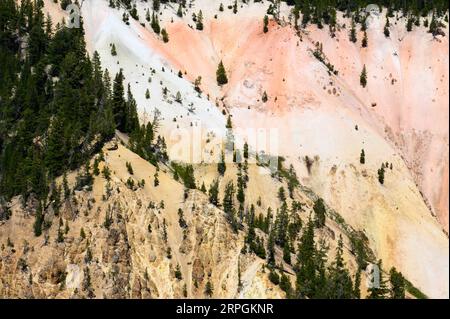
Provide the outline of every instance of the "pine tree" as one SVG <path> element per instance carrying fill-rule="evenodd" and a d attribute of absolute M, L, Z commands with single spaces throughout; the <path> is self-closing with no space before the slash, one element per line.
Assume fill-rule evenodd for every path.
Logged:
<path fill-rule="evenodd" d="M 209 202 L 214 205 L 217 206 L 218 206 L 219 202 L 218 201 L 219 188 L 218 190 L 219 184 L 219 183 L 217 179 L 215 179 L 210 186 L 209 193 L 208 191 L 209 198 Z"/>
<path fill-rule="evenodd" d="M 385 174 L 385 170 L 384 165 L 383 163 L 381 167 L 378 171 L 378 179 L 379 183 L 383 185 L 384 184 Z"/>
<path fill-rule="evenodd" d="M 131 133 L 139 129 L 139 123 L 137 111 L 137 104 L 135 100 L 131 91 L 131 87 L 128 83 L 127 98 L 126 107 L 125 128 L 124 132 L 129 133 Z"/>
<path fill-rule="evenodd" d="M 269 19 L 267 15 L 265 15 L 263 21 L 264 26 L 263 28 L 263 32 L 266 33 L 269 31 L 268 27 Z"/>
<path fill-rule="evenodd" d="M 112 102 L 112 108 L 114 115 L 116 126 L 120 131 L 124 132 L 126 128 L 126 103 L 124 97 L 124 90 L 123 81 L 124 79 L 123 74 L 121 69 L 114 79 L 113 87 Z"/>
<path fill-rule="evenodd" d="M 364 64 L 363 69 L 360 76 L 360 84 L 364 89 L 367 85 L 367 72 L 366 67 Z"/>
<path fill-rule="evenodd" d="M 356 31 L 355 24 L 355 23 L 353 19 L 352 20 L 351 28 L 349 36 L 351 42 L 356 43 L 357 41 Z"/>
<path fill-rule="evenodd" d="M 203 14 L 201 9 L 198 13 L 196 20 L 197 20 L 196 23 L 196 29 L 202 31 L 204 27 L 203 22 Z"/>
<path fill-rule="evenodd" d="M 222 151 L 220 160 L 217 167 L 218 167 L 218 171 L 221 176 L 223 176 L 224 175 L 226 170 L 225 157 L 224 152 Z"/>
<path fill-rule="evenodd" d="M 165 28 L 164 27 L 161 31 L 162 38 L 164 43 L 168 43 L 169 41 L 169 36 Z"/>
<path fill-rule="evenodd" d="M 388 37 L 386 38 L 390 37 L 390 32 L 389 27 L 390 29 L 390 23 L 389 18 L 390 17 L 386 16 L 386 22 L 384 28 L 384 33 L 385 37 Z"/>
<path fill-rule="evenodd" d="M 291 252 L 290 248 L 289 241 L 286 241 L 286 242 L 283 248 L 283 259 L 287 264 L 291 264 Z"/>
<path fill-rule="evenodd" d="M 248 159 L 249 157 L 249 147 L 247 142 L 244 143 L 243 155 L 245 159 Z"/>
<path fill-rule="evenodd" d="M 155 11 L 159 11 L 160 9 L 160 0 L 153 0 L 153 10 Z"/>
<path fill-rule="evenodd" d="M 364 149 L 361 150 L 360 159 L 360 164 L 365 164 L 365 153 Z"/>
<path fill-rule="evenodd" d="M 322 198 L 320 198 L 315 201 L 313 208 L 315 215 L 315 225 L 317 228 L 321 228 L 325 226 L 326 215 L 326 209 Z"/>
<path fill-rule="evenodd" d="M 224 85 L 228 83 L 228 80 L 224 66 L 222 60 L 219 64 L 216 74 L 217 78 L 217 82 L 219 86 L 220 86 Z"/>
<path fill-rule="evenodd" d="M 159 26 L 159 21 L 157 16 L 154 11 L 152 14 L 151 22 L 151 26 L 154 32 L 159 35 L 161 31 L 160 24 Z"/>
<path fill-rule="evenodd" d="M 225 189 L 223 201 L 223 209 L 227 217 L 227 219 L 230 224 L 236 233 L 238 229 L 238 225 L 236 217 L 236 211 L 234 205 L 234 200 L 235 190 L 233 182 L 229 182 L 226 186 Z"/>
<path fill-rule="evenodd" d="M 43 215 L 43 209 L 42 204 L 40 201 L 39 204 L 35 217 L 35 221 L 33 225 L 34 233 L 35 236 L 38 237 L 42 234 L 42 225 L 44 220 Z"/>
<path fill-rule="evenodd" d="M 205 293 L 208 297 L 212 297 L 213 293 L 213 286 L 209 279 L 205 286 Z"/>
<path fill-rule="evenodd" d="M 271 267 L 275 266 L 275 231 L 273 226 L 270 230 L 267 247 L 268 255 L 267 263 L 269 267 Z"/>
<path fill-rule="evenodd" d="M 390 283 L 391 287 L 390 292 L 390 297 L 393 299 L 405 299 L 405 280 L 401 272 L 397 272 L 396 268 L 392 267 L 389 274 L 390 276 Z"/>
<path fill-rule="evenodd" d="M 264 102 L 265 104 L 268 100 L 268 96 L 266 91 L 264 91 L 262 97 L 263 104 Z"/>
<path fill-rule="evenodd" d="M 329 287 L 328 291 L 329 295 L 328 297 L 332 299 L 350 299 L 354 296 L 353 285 L 350 275 L 348 271 L 345 267 L 343 256 L 343 243 L 342 236 L 339 237 L 338 245 L 336 251 L 335 259 L 330 267 L 329 272 Z"/>
<path fill-rule="evenodd" d="M 365 48 L 368 46 L 368 38 L 367 33 L 368 32 L 364 31 L 364 35 L 362 41 L 362 47 Z"/>
<path fill-rule="evenodd" d="M 315 262 L 316 250 L 314 238 L 314 225 L 312 220 L 310 219 L 300 239 L 298 250 L 297 260 L 298 264 L 298 270 L 296 274 L 296 288 L 297 294 L 300 298 L 311 297 L 313 296 L 315 290 L 316 270 Z"/>

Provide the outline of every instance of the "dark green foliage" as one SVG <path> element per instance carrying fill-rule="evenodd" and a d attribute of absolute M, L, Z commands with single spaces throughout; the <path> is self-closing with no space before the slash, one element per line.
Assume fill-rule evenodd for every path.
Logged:
<path fill-rule="evenodd" d="M 169 41 L 169 36 L 165 28 L 164 27 L 161 31 L 161 35 L 164 43 L 168 43 Z"/>
<path fill-rule="evenodd" d="M 364 149 L 361 150 L 360 159 L 360 164 L 365 164 L 365 153 Z"/>
<path fill-rule="evenodd" d="M 159 113 L 157 110 L 154 114 L 153 120 L 148 122 L 146 125 L 142 125 L 138 127 L 131 133 L 129 142 L 129 146 L 131 150 L 157 167 L 158 162 L 166 163 L 168 161 L 167 146 L 164 138 L 158 135 L 155 142 L 155 136 L 157 131 L 159 127 Z"/>
<path fill-rule="evenodd" d="M 381 167 L 378 171 L 378 179 L 379 183 L 383 185 L 384 184 L 385 176 L 385 168 L 383 163 Z"/>
<path fill-rule="evenodd" d="M 296 288 L 298 297 L 303 298 L 308 297 L 310 298 L 314 296 L 316 291 L 315 285 L 316 271 L 315 261 L 316 253 L 316 249 L 314 237 L 314 225 L 311 219 L 308 224 L 301 237 L 298 249 L 297 261 L 299 270 L 297 271 Z"/>
<path fill-rule="evenodd" d="M 230 181 L 226 186 L 223 201 L 223 209 L 226 215 L 228 221 L 232 227 L 235 232 L 237 232 L 238 228 L 238 224 L 236 214 L 236 210 L 234 206 L 234 202 L 235 190 L 234 184 Z"/>
<path fill-rule="evenodd" d="M 176 171 L 178 177 L 183 181 L 184 185 L 187 189 L 196 189 L 196 183 L 194 173 L 194 169 L 192 165 L 184 165 L 173 162 L 172 164 L 172 168 Z"/>
<path fill-rule="evenodd" d="M 175 278 L 178 280 L 182 280 L 182 275 L 181 270 L 179 264 L 177 264 L 175 271 Z"/>
<path fill-rule="evenodd" d="M 390 23 L 388 15 L 386 18 L 386 22 L 384 27 L 384 31 L 383 31 L 385 36 L 388 37 L 390 37 L 390 29 L 389 31 Z"/>
<path fill-rule="evenodd" d="M 156 15 L 154 11 L 152 14 L 151 23 L 151 27 L 156 34 L 160 34 L 161 30 L 161 27 L 160 27 L 158 18 L 157 13 Z"/>
<path fill-rule="evenodd" d="M 133 175 L 134 173 L 132 166 L 130 162 L 126 162 L 126 166 L 127 170 L 130 175 Z"/>
<path fill-rule="evenodd" d="M 244 148 L 243 153 L 244 159 L 248 159 L 249 157 L 249 147 L 247 142 L 244 143 Z"/>
<path fill-rule="evenodd" d="M 197 16 L 196 17 L 196 29 L 202 31 L 204 27 L 203 22 L 203 14 L 201 10 L 200 10 Z"/>
<path fill-rule="evenodd" d="M 265 15 L 264 17 L 263 24 L 264 22 L 263 32 L 266 33 L 269 31 L 268 27 L 269 19 L 267 15 Z"/>
<path fill-rule="evenodd" d="M 390 277 L 390 283 L 391 287 L 390 292 L 390 297 L 393 299 L 405 299 L 405 280 L 401 272 L 397 272 L 396 268 L 395 267 L 391 268 L 389 275 Z"/>
<path fill-rule="evenodd" d="M 364 35 L 362 41 L 362 47 L 364 48 L 368 47 L 368 38 L 367 33 L 365 30 Z"/>
<path fill-rule="evenodd" d="M 208 280 L 205 286 L 205 294 L 209 297 L 211 297 L 213 294 L 213 287 L 212 283 Z"/>
<path fill-rule="evenodd" d="M 272 268 L 269 274 L 269 279 L 273 284 L 278 285 L 280 282 L 280 278 L 277 272 L 273 269 Z"/>
<path fill-rule="evenodd" d="M 350 299 L 354 296 L 353 285 L 349 271 L 345 268 L 345 264 L 343 258 L 343 244 L 342 237 L 340 237 L 338 243 L 335 259 L 331 265 L 329 269 L 328 289 L 329 293 L 328 297 L 334 299 Z"/>
<path fill-rule="evenodd" d="M 178 210 L 179 222 L 179 226 L 182 228 L 186 228 L 187 226 L 186 220 L 184 218 L 184 214 L 180 207 Z"/>
<path fill-rule="evenodd" d="M 269 267 L 271 267 L 275 266 L 275 233 L 274 228 L 273 226 L 270 230 L 267 247 L 267 263 Z"/>
<path fill-rule="evenodd" d="M 42 234 L 42 225 L 44 220 L 43 213 L 42 203 L 40 201 L 35 217 L 35 221 L 33 225 L 33 228 L 35 236 L 38 237 Z"/>
<path fill-rule="evenodd" d="M 287 241 L 284 246 L 283 249 L 283 259 L 287 264 L 291 264 L 291 252 L 290 248 L 289 241 Z"/>
<path fill-rule="evenodd" d="M 317 228 L 321 228 L 325 226 L 326 216 L 326 209 L 322 198 L 320 198 L 315 201 L 313 208 L 315 215 L 315 225 Z"/>
<path fill-rule="evenodd" d="M 331 32 L 335 23 L 336 11 L 341 11 L 345 16 L 354 18 L 355 22 L 363 24 L 362 31 L 365 31 L 365 17 L 363 11 L 368 5 L 373 4 L 388 8 L 388 15 L 390 18 L 394 17 L 394 11 L 399 11 L 403 15 L 411 14 L 416 17 L 425 16 L 433 12 L 442 19 L 445 15 L 449 7 L 448 1 L 444 0 L 427 1 L 419 0 L 402 1 L 396 0 L 359 0 L 353 1 L 331 0 L 311 0 L 307 1 L 293 0 L 282 0 L 289 5 L 295 5 L 294 9 L 294 16 L 298 16 L 295 12 L 299 12 L 303 13 L 302 22 L 303 27 L 310 23 L 316 24 L 319 28 L 323 28 L 323 24 L 328 24 Z M 275 14 L 275 6 L 271 4 L 268 13 Z"/>
<path fill-rule="evenodd" d="M 0 194 L 6 198 L 16 195 L 27 197 L 34 194 L 42 200 L 48 195 L 48 183 L 67 169 L 75 169 L 100 148 L 103 142 L 113 135 L 112 111 L 108 106 L 108 94 L 97 54 L 90 60 L 85 49 L 83 28 L 70 28 L 62 27 L 52 34 L 51 21 L 43 17 L 42 2 L 23 1 L 20 7 L 16 6 L 14 1 L 4 0 L 0 5 L 0 92 Z M 23 37 L 29 37 L 27 50 L 21 52 L 19 46 Z M 55 83 L 53 77 L 59 78 Z"/>
<path fill-rule="evenodd" d="M 217 73 L 216 71 L 217 82 L 219 86 L 220 86 L 224 85 L 228 83 L 228 79 L 226 73 L 225 68 L 222 61 L 221 61 L 218 66 Z"/>
<path fill-rule="evenodd" d="M 283 272 L 280 278 L 280 282 L 279 285 L 281 289 L 285 292 L 287 297 L 289 298 L 292 292 L 292 286 L 290 281 L 286 274 Z"/>
<path fill-rule="evenodd" d="M 220 161 L 217 166 L 219 174 L 223 176 L 226 170 L 225 157 L 224 153 L 222 151 Z"/>
<path fill-rule="evenodd" d="M 363 69 L 360 76 L 360 83 L 363 88 L 365 88 L 367 84 L 367 70 L 365 65 L 364 64 Z"/>
<path fill-rule="evenodd" d="M 218 190 L 219 183 L 217 179 L 215 179 L 212 183 L 209 190 L 208 194 L 209 196 L 209 202 L 214 205 L 217 206 L 218 206 L 219 202 L 218 200 L 219 188 Z"/>
<path fill-rule="evenodd" d="M 159 185 L 159 180 L 158 171 L 156 171 L 154 175 L 154 187 L 158 187 Z"/>

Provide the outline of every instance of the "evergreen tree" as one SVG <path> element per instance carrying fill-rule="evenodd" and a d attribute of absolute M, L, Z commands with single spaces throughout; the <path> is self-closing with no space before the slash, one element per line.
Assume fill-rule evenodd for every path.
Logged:
<path fill-rule="evenodd" d="M 153 0 L 153 10 L 155 11 L 159 11 L 160 9 L 160 0 Z"/>
<path fill-rule="evenodd" d="M 219 174 L 223 176 L 226 170 L 225 157 L 224 153 L 222 150 L 220 161 L 218 164 L 218 170 Z"/>
<path fill-rule="evenodd" d="M 196 17 L 196 29 L 202 31 L 204 27 L 203 22 L 203 14 L 201 9 L 198 13 L 198 15 Z"/>
<path fill-rule="evenodd" d="M 342 236 L 340 236 L 337 247 L 336 252 L 335 259 L 330 267 L 329 272 L 329 290 L 328 288 L 329 295 L 328 297 L 332 299 L 350 299 L 354 297 L 353 284 L 350 275 L 348 271 L 345 267 L 343 256 L 343 243 Z"/>
<path fill-rule="evenodd" d="M 236 211 L 234 205 L 234 200 L 235 190 L 233 182 L 229 182 L 226 186 L 225 189 L 223 201 L 223 209 L 227 217 L 228 222 L 229 222 L 233 229 L 236 233 L 238 229 L 238 225 L 236 217 Z"/>
<path fill-rule="evenodd" d="M 154 11 L 152 14 L 151 22 L 151 26 L 154 32 L 159 35 L 161 31 L 160 24 L 159 26 L 159 21 L 157 16 Z"/>
<path fill-rule="evenodd" d="M 396 268 L 392 267 L 389 274 L 390 276 L 390 283 L 391 287 L 390 292 L 390 297 L 393 299 L 405 299 L 405 280 L 401 272 L 397 272 Z"/>
<path fill-rule="evenodd" d="M 364 149 L 361 150 L 360 159 L 360 164 L 365 164 L 365 153 Z"/>
<path fill-rule="evenodd" d="M 126 130 L 126 118 L 127 108 L 126 103 L 124 97 L 124 88 L 123 83 L 124 77 L 121 69 L 118 74 L 116 74 L 113 84 L 112 102 L 112 107 L 115 121 L 117 129 L 123 132 Z"/>
<path fill-rule="evenodd" d="M 219 183 L 217 179 L 215 179 L 212 183 L 209 190 L 209 202 L 214 205 L 217 206 L 218 206 L 219 202 L 218 201 L 218 196 L 219 192 L 218 187 L 219 187 Z"/>
<path fill-rule="evenodd" d="M 264 26 L 263 28 L 263 32 L 266 33 L 269 31 L 268 27 L 269 19 L 267 15 L 265 15 L 263 21 Z"/>
<path fill-rule="evenodd" d="M 213 293 L 213 286 L 209 279 L 205 286 L 205 293 L 208 297 L 212 297 Z"/>
<path fill-rule="evenodd" d="M 385 170 L 384 165 L 383 163 L 381 167 L 378 171 L 378 179 L 379 183 L 383 185 L 384 184 L 385 174 Z"/>
<path fill-rule="evenodd" d="M 360 76 L 360 84 L 364 89 L 367 85 L 367 72 L 366 67 L 364 64 L 363 69 Z"/>
<path fill-rule="evenodd" d="M 228 80 L 224 66 L 222 60 L 219 64 L 216 74 L 217 78 L 217 82 L 219 86 L 220 86 L 224 85 L 228 83 Z"/>
<path fill-rule="evenodd" d="M 365 48 L 368 46 L 368 40 L 367 33 L 368 32 L 364 31 L 364 35 L 362 41 L 362 47 Z"/>
<path fill-rule="evenodd" d="M 296 289 L 298 297 L 302 298 L 314 296 L 315 288 L 316 272 L 315 265 L 316 249 L 314 237 L 314 225 L 312 220 L 310 219 L 300 239 L 298 250 L 297 260 L 298 264 L 298 270 L 296 274 Z"/>
<path fill-rule="evenodd" d="M 384 33 L 385 37 L 388 37 L 386 38 L 390 37 L 390 32 L 389 27 L 390 29 L 390 23 L 389 18 L 390 17 L 386 16 L 386 22 L 384 28 Z"/>
<path fill-rule="evenodd" d="M 169 36 L 165 28 L 164 27 L 161 31 L 162 38 L 164 43 L 168 43 L 169 41 Z"/>
<path fill-rule="evenodd" d="M 356 31 L 355 24 L 355 23 L 353 19 L 352 20 L 351 28 L 349 36 L 351 42 L 356 43 L 357 41 Z"/>
<path fill-rule="evenodd" d="M 317 228 L 321 228 L 325 226 L 326 215 L 326 209 L 322 198 L 320 198 L 315 201 L 313 208 L 315 215 L 315 225 Z"/>

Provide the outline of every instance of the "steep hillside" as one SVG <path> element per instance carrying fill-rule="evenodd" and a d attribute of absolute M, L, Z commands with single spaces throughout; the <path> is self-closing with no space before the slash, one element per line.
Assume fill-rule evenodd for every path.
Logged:
<path fill-rule="evenodd" d="M 31 198 L 25 205 L 17 198 L 10 204 L 11 218 L 1 223 L 0 296 L 11 298 L 201 298 L 208 297 L 205 291 L 208 281 L 213 286 L 212 298 L 285 298 L 285 293 L 269 280 L 265 260 L 252 253 L 245 253 L 246 228 L 234 233 L 224 212 L 208 201 L 208 196 L 199 190 L 184 191 L 182 183 L 173 179 L 173 174 L 168 167 L 157 168 L 121 145 L 110 143 L 105 146 L 101 155 L 91 162 L 90 174 L 94 175 L 93 185 L 80 189 L 76 186 L 79 178 L 85 174 L 84 168 L 67 176 L 67 192 L 64 179 L 59 179 L 52 192 L 60 192 L 62 201 L 54 199 L 41 211 L 38 202 Z M 267 175 L 260 175 L 258 166 L 249 166 L 248 202 L 261 202 L 256 209 L 256 215 L 264 215 L 269 207 L 276 208 L 279 204 L 278 196 L 265 196 L 270 187 L 275 195 L 278 188 L 287 184 Z M 316 231 L 317 241 L 326 241 L 331 261 L 340 235 L 344 237 L 344 257 L 353 276 L 357 270 L 356 258 L 345 225 L 327 218 L 326 228 Z M 305 225 L 311 213 L 314 201 L 299 188 L 294 194 L 294 200 L 301 202 L 302 208 L 297 214 Z M 216 167 L 202 165 L 196 169 L 199 176 L 198 184 L 210 184 L 217 175 Z M 293 286 L 295 281 L 293 268 L 284 261 L 282 251 L 277 247 L 275 256 L 277 264 L 282 265 Z M 219 198 L 223 197 L 225 185 L 236 178 L 237 165 L 231 165 L 220 183 Z M 39 212 L 44 218 L 43 234 L 37 238 L 33 232 L 33 225 Z M 267 235 L 258 229 L 257 236 L 267 243 Z M 365 296 L 365 281 L 360 286 Z M 100 174 L 95 176 L 97 161 Z M 159 183 L 155 186 L 156 171 Z"/>
<path fill-rule="evenodd" d="M 141 66 L 142 59 L 147 59 L 148 65 L 157 71 L 155 77 L 169 87 L 166 77 L 181 70 L 192 83 L 198 76 L 202 77 L 201 87 L 221 110 L 224 106 L 232 114 L 234 128 L 276 128 L 279 139 L 278 152 L 293 164 L 302 182 L 312 188 L 353 225 L 366 231 L 377 252 L 388 265 L 400 265 L 402 271 L 416 280 L 427 293 L 443 296 L 448 295 L 447 287 L 448 251 L 448 239 L 432 215 L 436 212 L 445 230 L 448 218 L 447 175 L 448 121 L 448 74 L 445 70 L 448 65 L 448 37 L 434 38 L 421 27 L 408 34 L 404 29 L 404 21 L 392 22 L 390 39 L 382 34 L 383 22 L 375 20 L 368 25 L 369 48 L 361 48 L 362 32 L 358 34 L 358 43 L 351 43 L 348 38 L 350 20 L 343 19 L 334 39 L 330 37 L 327 30 L 311 26 L 297 34 L 290 26 L 282 27 L 272 20 L 269 24 L 269 33 L 263 33 L 263 19 L 268 3 L 241 4 L 237 15 L 228 9 L 219 13 L 219 2 L 198 1 L 185 11 L 182 19 L 176 16 L 177 5 L 166 4 L 159 17 L 161 26 L 167 29 L 170 39 L 167 44 L 155 35 L 143 17 L 149 4 L 138 2 L 138 12 L 144 27 L 132 18 L 128 27 L 121 20 L 123 9 L 111 10 L 104 1 L 96 0 L 84 4 L 82 9 L 89 47 L 102 53 L 102 60 L 108 68 L 124 67 L 142 108 L 147 112 L 164 103 L 158 96 L 145 100 L 146 74 L 141 75 L 127 64 Z M 317 41 L 323 43 L 323 53 L 339 72 L 337 76 L 327 74 L 327 68 L 312 55 Z M 172 110 L 161 106 L 166 122 L 163 129 L 171 135 L 183 124 L 172 121 Z M 222 59 L 230 82 L 222 87 L 217 86 L 215 69 Z M 211 129 L 209 113 L 218 111 L 211 102 L 205 113 L 198 109 L 199 125 Z M 377 182 L 377 171 L 384 162 L 392 163 L 393 169 L 387 171 L 385 186 Z M 191 15 L 200 11 L 204 14 L 204 27 L 202 31 L 195 30 Z M 365 63 L 368 71 L 368 86 L 364 89 L 359 84 L 359 75 Z M 118 46 L 118 57 L 110 57 L 110 42 Z M 360 149 L 365 149 L 367 161 L 364 166 L 359 164 Z M 290 8 L 283 6 L 281 12 L 287 22 Z M 315 161 L 309 170 L 305 164 L 306 155 Z M 160 63 L 165 63 L 167 75 L 160 72 Z M 266 104 L 261 100 L 265 90 L 268 96 Z M 184 124 L 189 130 L 190 117 Z M 429 185 L 443 185 L 438 188 Z M 420 238 L 420 245 L 414 238 Z M 175 139 L 168 144 L 179 142 Z"/>
<path fill-rule="evenodd" d="M 344 257 L 351 277 L 354 281 L 366 263 L 382 259 L 385 272 L 394 267 L 430 298 L 449 298 L 448 185 L 448 22 L 443 28 L 444 35 L 432 35 L 423 25 L 431 16 L 421 18 L 421 25 L 406 31 L 407 17 L 399 16 L 390 19 L 389 36 L 385 35 L 385 12 L 369 18 L 366 33 L 357 25 L 355 43 L 350 40 L 352 20 L 338 11 L 336 28 L 331 35 L 328 26 L 319 29 L 315 24 L 295 28 L 293 7 L 281 2 L 279 15 L 266 13 L 273 1 L 187 0 L 185 8 L 174 2 L 161 3 L 159 11 L 153 12 L 153 1 L 136 1 L 136 20 L 123 5 L 111 5 L 107 0 L 87 0 L 82 2 L 81 10 L 86 46 L 91 56 L 98 52 L 102 67 L 112 75 L 121 72 L 135 99 L 141 124 L 158 122 L 153 131 L 166 139 L 169 161 L 158 162 L 139 153 L 137 128 L 129 134 L 115 133 L 124 145 L 103 147 L 104 159 L 90 161 L 110 168 L 110 174 L 95 174 L 93 185 L 66 195 L 58 213 L 54 202 L 41 209 L 33 197 L 24 205 L 17 196 L 7 206 L 11 211 L 11 218 L 0 222 L 0 241 L 3 245 L 0 255 L 0 297 L 139 297 L 174 298 L 179 297 L 284 298 L 286 285 L 274 285 L 273 271 L 285 275 L 284 282 L 299 290 L 300 243 L 307 232 L 310 216 L 317 226 L 317 202 L 323 197 L 326 209 L 326 222 L 315 229 L 316 247 L 327 251 L 329 268 L 339 246 L 339 237 L 343 235 Z M 243 152 L 243 140 L 248 142 L 251 154 L 246 172 L 244 200 L 226 211 L 225 200 L 229 182 L 242 183 L 242 165 L 227 162 L 225 172 L 219 175 L 218 168 L 224 136 L 233 132 L 238 150 Z M 274 220 L 283 214 L 283 203 L 289 212 L 289 241 L 278 240 L 271 271 L 258 245 L 268 248 L 273 231 L 256 227 L 257 244 L 247 251 L 253 217 L 268 218 L 270 211 Z M 56 23 L 70 17 L 51 0 L 44 0 L 45 9 Z M 183 185 L 177 170 L 183 169 L 182 163 L 191 164 L 197 187 Z M 266 154 L 283 161 L 276 172 L 270 171 L 261 161 Z M 36 237 L 32 231 L 34 222 L 40 213 L 45 218 L 43 235 Z M 206 188 L 211 189 L 217 179 L 219 203 L 213 204 Z M 224 65 L 228 83 L 218 86 L 218 65 Z M 70 189 L 76 188 L 82 168 L 69 174 Z M 152 18 L 168 33 L 166 38 L 154 32 Z M 351 288 L 353 298 L 358 287 L 365 298 L 367 288 L 363 279 L 361 284 Z M 281 200 L 280 186 L 289 191 L 289 196 Z M 367 71 L 367 85 L 362 86 L 362 69 Z M 361 45 L 365 33 L 368 46 Z M 298 217 L 301 231 L 295 232 Z M 57 185 L 65 186 L 60 176 Z M 267 31 L 263 26 L 267 14 Z"/>
<path fill-rule="evenodd" d="M 112 171 L 109 181 L 101 176 L 96 177 L 91 190 L 87 189 L 76 191 L 64 200 L 61 207 L 55 211 L 53 202 L 44 212 L 47 229 L 42 237 L 35 237 L 33 233 L 34 216 L 38 208 L 36 202 L 30 201 L 25 208 L 16 200 L 12 205 L 12 218 L 1 226 L 0 240 L 2 244 L 0 268 L 1 279 L 0 294 L 5 297 L 36 298 L 159 298 L 206 297 L 204 292 L 206 283 L 210 281 L 214 288 L 214 297 L 235 297 L 239 295 L 256 298 L 281 298 L 285 294 L 272 284 L 262 270 L 263 261 L 254 255 L 239 257 L 243 244 L 243 233 L 235 234 L 226 221 L 223 212 L 209 203 L 207 197 L 199 191 L 191 191 L 185 201 L 183 186 L 161 170 L 159 174 L 159 187 L 152 185 L 156 168 L 121 145 L 118 150 L 110 151 L 105 148 L 104 160 L 100 164 L 101 171 L 105 165 Z M 179 209 L 183 210 L 187 228 L 182 228 L 179 223 Z M 239 258 L 243 281 L 242 288 L 238 289 L 238 262 Z M 67 177 L 71 188 L 75 186 L 76 171 Z M 136 187 L 132 189 L 126 183 L 129 177 L 135 181 Z M 125 163 L 130 163 L 135 173 L 130 176 Z M 146 186 L 137 187 L 143 179 Z"/>

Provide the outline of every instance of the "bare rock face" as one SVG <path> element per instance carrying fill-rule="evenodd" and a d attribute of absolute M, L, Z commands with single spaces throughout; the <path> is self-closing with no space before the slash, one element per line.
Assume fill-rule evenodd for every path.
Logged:
<path fill-rule="evenodd" d="M 50 205 L 44 212 L 44 218 L 49 226 L 38 238 L 33 235 L 34 215 L 23 212 L 30 210 L 30 205 L 22 207 L 17 200 L 13 205 L 11 217 L 0 226 L 0 296 L 10 298 L 161 298 L 204 297 L 204 287 L 209 280 L 215 288 L 214 296 L 232 297 L 237 294 L 236 262 L 243 246 L 243 234 L 235 234 L 225 219 L 223 212 L 209 203 L 206 195 L 198 191 L 191 191 L 187 199 L 183 201 L 183 186 L 165 174 L 161 174 L 158 192 L 154 194 L 154 187 L 145 187 L 134 190 L 128 189 L 122 181 L 127 174 L 125 162 L 131 162 L 135 170 L 135 177 L 141 179 L 153 175 L 156 168 L 121 146 L 110 153 L 105 146 L 106 160 L 114 174 L 109 182 L 96 176 L 92 191 L 80 191 L 70 195 L 57 213 Z M 187 226 L 180 228 L 178 209 L 182 209 Z M 279 288 L 273 287 L 267 296 L 284 296 Z M 260 283 L 259 295 L 266 296 L 265 287 L 272 285 L 268 282 Z M 105 193 L 107 188 L 112 189 L 106 201 Z M 181 278 L 174 275 L 177 268 L 181 273 Z M 59 239 L 62 230 L 64 239 Z M 253 281 L 261 280 L 252 276 Z M 64 226 L 59 226 L 62 218 Z"/>

